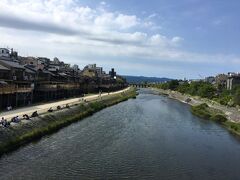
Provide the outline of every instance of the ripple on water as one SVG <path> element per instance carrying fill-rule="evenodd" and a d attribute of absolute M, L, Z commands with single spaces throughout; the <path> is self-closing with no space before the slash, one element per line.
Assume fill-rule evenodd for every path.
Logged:
<path fill-rule="evenodd" d="M 240 167 L 240 143 L 224 129 L 220 126 L 210 121 L 203 120 L 193 116 L 190 112 L 187 105 L 164 97 L 151 94 L 146 90 L 140 91 L 140 95 L 136 99 L 127 101 L 101 111 L 83 120 L 69 126 L 48 137 L 43 138 L 39 141 L 28 145 L 10 154 L 3 157 L 0 161 L 0 179 L 92 179 L 218 179 L 238 179 L 240 176 L 239 165 Z"/>

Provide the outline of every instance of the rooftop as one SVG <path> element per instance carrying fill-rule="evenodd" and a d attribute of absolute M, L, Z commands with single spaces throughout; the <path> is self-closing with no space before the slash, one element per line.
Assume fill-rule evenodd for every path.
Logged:
<path fill-rule="evenodd" d="M 18 63 L 13 61 L 1 60 L 0 61 L 1 64 L 16 68 L 21 69 L 25 69 L 24 66 L 23 66 Z"/>
<path fill-rule="evenodd" d="M 0 70 L 5 70 L 9 71 L 11 69 L 7 69 L 9 68 L 3 66 L 3 65 L 0 64 Z"/>

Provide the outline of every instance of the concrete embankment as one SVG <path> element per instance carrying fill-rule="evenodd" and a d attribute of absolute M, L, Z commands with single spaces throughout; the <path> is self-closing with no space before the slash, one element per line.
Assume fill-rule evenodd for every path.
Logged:
<path fill-rule="evenodd" d="M 172 99 L 175 99 L 184 103 L 188 104 L 192 106 L 198 105 L 203 103 L 202 101 L 198 99 L 198 100 L 189 95 L 178 93 L 180 92 L 168 90 L 166 90 L 153 88 L 151 89 L 158 93 L 162 95 L 165 95 Z"/>
<path fill-rule="evenodd" d="M 72 123 L 80 120 L 85 117 L 89 116 L 98 111 L 102 110 L 102 109 L 132 98 L 136 98 L 136 90 L 133 88 L 128 88 L 130 89 L 113 94 L 100 97 L 91 101 L 83 102 L 74 105 L 60 110 L 56 110 L 52 112 L 45 113 L 39 116 L 40 117 L 31 118 L 31 120 L 24 120 L 17 124 L 11 126 L 7 128 L 0 128 L 0 153 L 1 155 L 7 152 L 14 150 L 19 147 L 27 143 L 40 138 L 45 135 L 50 134 Z"/>
<path fill-rule="evenodd" d="M 153 88 L 154 91 L 162 95 L 164 95 L 168 96 L 168 97 L 179 101 L 190 105 L 191 106 L 191 112 L 195 115 L 202 118 L 207 119 L 209 119 L 221 124 L 222 125 L 226 128 L 232 133 L 237 135 L 240 136 L 240 113 L 238 109 L 236 108 L 224 106 L 217 103 L 208 99 L 206 99 L 198 97 L 194 97 L 190 95 L 180 93 L 176 91 L 166 90 Z"/>

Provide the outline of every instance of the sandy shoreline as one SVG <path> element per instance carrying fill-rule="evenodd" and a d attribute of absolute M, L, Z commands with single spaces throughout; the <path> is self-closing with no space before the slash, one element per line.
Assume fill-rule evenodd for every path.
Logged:
<path fill-rule="evenodd" d="M 240 110 L 235 107 L 229 107 L 221 105 L 218 103 L 214 101 L 212 101 L 208 99 L 198 97 L 190 96 L 192 95 L 182 94 L 180 93 L 175 91 L 167 90 L 152 88 L 152 90 L 164 95 L 168 95 L 169 98 L 175 99 L 181 102 L 188 104 L 192 106 L 198 105 L 204 103 L 208 104 L 208 106 L 219 110 L 223 112 L 226 116 L 228 120 L 233 122 L 240 123 Z"/>

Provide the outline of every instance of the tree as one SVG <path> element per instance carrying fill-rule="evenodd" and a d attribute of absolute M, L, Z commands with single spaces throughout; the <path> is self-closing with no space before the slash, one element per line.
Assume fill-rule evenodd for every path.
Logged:
<path fill-rule="evenodd" d="M 208 83 L 202 83 L 199 88 L 198 91 L 198 95 L 202 97 L 212 99 L 216 93 L 216 88 L 212 85 Z"/>
<path fill-rule="evenodd" d="M 165 90 L 169 89 L 169 84 L 168 83 L 165 83 L 161 84 L 160 88 L 164 89 Z"/>
<path fill-rule="evenodd" d="M 168 88 L 172 90 L 176 90 L 179 85 L 179 81 L 177 80 L 173 80 L 169 82 L 168 85 L 169 87 Z"/>
<path fill-rule="evenodd" d="M 177 89 L 177 91 L 178 91 L 182 93 L 188 93 L 190 86 L 188 82 L 184 82 L 184 83 L 179 85 Z"/>

